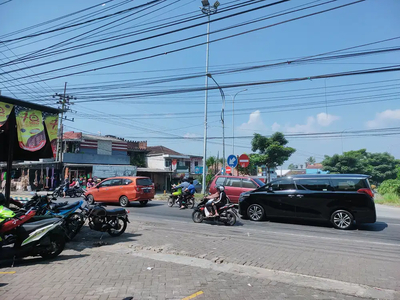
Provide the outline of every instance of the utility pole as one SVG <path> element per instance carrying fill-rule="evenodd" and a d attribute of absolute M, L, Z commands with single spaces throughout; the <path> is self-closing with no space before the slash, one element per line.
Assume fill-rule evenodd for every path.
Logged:
<path fill-rule="evenodd" d="M 61 116 L 59 119 L 60 121 L 58 142 L 57 146 L 57 150 L 56 161 L 61 163 L 62 165 L 63 159 L 63 120 L 70 121 L 74 122 L 74 118 L 70 119 L 67 119 L 67 117 L 64 117 L 64 113 L 68 112 L 66 111 L 72 111 L 68 108 L 70 104 L 74 104 L 75 103 L 69 101 L 72 100 L 76 100 L 77 98 L 66 94 L 67 82 L 65 82 L 64 88 L 64 92 L 65 93 L 61 94 L 56 93 L 52 98 L 59 97 L 59 99 L 56 103 L 61 105 Z"/>
<path fill-rule="evenodd" d="M 208 75 L 207 77 L 209 66 L 209 44 L 210 22 L 210 18 L 211 14 L 217 13 L 217 9 L 220 4 L 217 0 L 212 7 L 208 0 L 202 0 L 201 2 L 203 6 L 200 8 L 203 14 L 207 15 L 208 19 L 207 28 L 207 35 L 206 58 L 206 71 L 205 86 L 205 90 L 204 125 L 204 138 L 203 159 L 203 163 L 202 186 L 202 193 L 205 194 L 206 184 L 206 178 L 207 168 L 206 164 L 207 154 L 207 125 L 208 127 L 207 121 L 208 99 Z"/>
<path fill-rule="evenodd" d="M 232 99 L 232 154 L 235 154 L 234 143 L 234 102 L 236 97 L 239 93 L 247 91 L 247 89 L 244 89 L 238 92 L 234 95 L 231 95 Z"/>

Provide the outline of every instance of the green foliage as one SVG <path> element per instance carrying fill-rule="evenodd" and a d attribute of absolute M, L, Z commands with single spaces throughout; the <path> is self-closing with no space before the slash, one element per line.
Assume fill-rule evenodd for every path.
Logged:
<path fill-rule="evenodd" d="M 386 180 L 379 186 L 378 191 L 381 195 L 392 194 L 396 194 L 399 198 L 400 196 L 400 180 L 396 179 L 388 179 L 390 180 Z"/>
<path fill-rule="evenodd" d="M 395 179 L 397 176 L 396 166 L 400 163 L 393 156 L 388 153 L 370 153 L 365 150 L 367 149 L 359 149 L 361 150 L 345 152 L 343 155 L 336 154 L 331 157 L 326 155 L 322 163 L 324 167 L 323 169 L 332 173 L 363 174 L 371 175 L 371 183 L 377 184 L 389 179 Z"/>
<path fill-rule="evenodd" d="M 308 158 L 307 157 L 306 163 L 311 164 L 315 164 L 316 162 L 315 158 L 311 156 Z"/>
<path fill-rule="evenodd" d="M 239 174 L 242 175 L 257 175 L 257 171 L 254 157 L 255 157 L 256 154 L 250 154 L 249 157 L 249 166 L 244 168 L 242 167 L 238 164 L 239 165 L 235 168 L 237 169 Z"/>
<path fill-rule="evenodd" d="M 130 164 L 137 167 L 146 167 L 146 161 L 145 154 L 143 153 L 132 153 L 130 157 Z"/>
<path fill-rule="evenodd" d="M 290 165 L 289 163 L 288 169 L 291 170 L 297 169 L 297 166 L 292 163 Z"/>
<path fill-rule="evenodd" d="M 380 197 L 379 198 L 378 196 L 374 203 L 383 204 L 392 205 L 396 206 L 400 206 L 400 197 L 396 194 L 392 193 L 388 193 L 384 195 Z"/>
<path fill-rule="evenodd" d="M 288 142 L 287 140 L 281 132 L 276 132 L 270 137 L 266 137 L 256 133 L 252 140 L 252 151 L 259 153 L 254 154 L 253 159 L 255 165 L 266 165 L 268 172 L 268 181 L 270 178 L 270 169 L 278 166 L 283 164 L 296 150 L 293 148 L 286 146 Z"/>
<path fill-rule="evenodd" d="M 207 168 L 209 168 L 214 167 L 214 166 L 216 162 L 216 158 L 215 156 L 211 156 L 206 159 L 206 164 Z"/>

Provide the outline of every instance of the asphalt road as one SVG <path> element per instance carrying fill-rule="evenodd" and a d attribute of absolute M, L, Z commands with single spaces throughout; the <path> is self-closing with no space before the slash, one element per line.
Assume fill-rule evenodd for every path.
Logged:
<path fill-rule="evenodd" d="M 374 243 L 392 243 L 400 246 L 400 208 L 378 205 L 376 205 L 377 215 L 377 222 L 373 224 L 362 224 L 358 225 L 352 230 L 345 231 L 334 229 L 329 223 L 310 221 L 278 219 L 256 222 L 248 220 L 238 219 L 235 227 L 259 231 L 272 231 L 277 233 L 302 235 L 306 236 L 357 239 Z M 181 210 L 176 206 L 168 207 L 166 201 L 150 201 L 145 207 L 140 206 L 139 203 L 134 203 L 127 209 L 130 211 L 129 215 L 131 220 L 139 219 L 144 220 L 161 221 L 164 223 L 170 221 L 187 222 L 193 224 L 191 216 L 193 210 L 189 209 Z M 59 198 L 58 201 L 64 201 L 73 202 L 79 200 L 76 198 Z M 107 208 L 111 209 L 119 207 L 112 204 L 108 204 Z M 212 221 L 206 221 L 203 223 L 216 224 Z"/>

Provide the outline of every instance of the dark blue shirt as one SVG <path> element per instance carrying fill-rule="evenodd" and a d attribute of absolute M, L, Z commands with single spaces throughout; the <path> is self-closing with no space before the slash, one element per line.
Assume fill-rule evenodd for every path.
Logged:
<path fill-rule="evenodd" d="M 193 184 L 189 184 L 188 189 L 191 195 L 192 193 L 192 196 L 195 192 L 195 186 Z"/>

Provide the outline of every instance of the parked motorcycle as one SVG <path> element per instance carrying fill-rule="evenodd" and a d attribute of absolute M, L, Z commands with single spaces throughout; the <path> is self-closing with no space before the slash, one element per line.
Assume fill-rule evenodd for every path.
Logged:
<path fill-rule="evenodd" d="M 235 206 L 236 205 L 229 202 L 225 205 L 219 208 L 218 207 L 218 212 L 219 216 L 208 217 L 210 214 L 208 210 L 205 205 L 209 200 L 204 198 L 197 206 L 192 214 L 192 218 L 195 223 L 202 223 L 205 218 L 210 219 L 217 221 L 223 222 L 226 226 L 233 226 L 236 222 L 237 217 L 238 215 Z"/>
<path fill-rule="evenodd" d="M 35 213 L 33 208 L 22 215 L 18 216 L 12 211 L 0 205 L 0 259 L 20 258 L 30 256 L 36 256 L 40 255 L 44 258 L 54 258 L 62 252 L 65 246 L 65 232 L 62 226 L 64 222 L 63 218 L 50 219 L 27 224 L 25 222 L 31 219 Z"/>
<path fill-rule="evenodd" d="M 84 190 L 80 187 L 76 187 L 72 188 L 68 188 L 68 189 L 65 194 L 67 196 L 72 197 L 70 198 L 76 197 L 80 197 L 84 194 Z M 55 198 L 59 197 L 63 197 L 64 190 L 65 184 L 63 184 L 59 186 L 53 191 L 52 196 Z"/>
<path fill-rule="evenodd" d="M 127 223 L 130 223 L 128 217 L 129 211 L 123 208 L 118 208 L 110 210 L 107 210 L 103 204 L 95 204 L 93 205 L 89 205 L 82 208 L 85 219 L 88 219 L 89 225 L 92 230 L 103 232 L 107 232 L 111 236 L 115 237 L 119 236 L 124 233 L 127 227 Z"/>
<path fill-rule="evenodd" d="M 23 210 L 28 210 L 33 207 L 37 208 L 36 209 L 36 215 L 29 221 L 32 222 L 56 217 L 65 218 L 65 224 L 68 240 L 72 240 L 80 230 L 84 223 L 84 218 L 83 213 L 76 211 L 81 208 L 85 201 L 81 200 L 70 204 L 67 202 L 57 203 L 50 201 L 54 199 L 51 199 L 46 196 L 39 196 L 36 194 L 23 206 Z"/>

